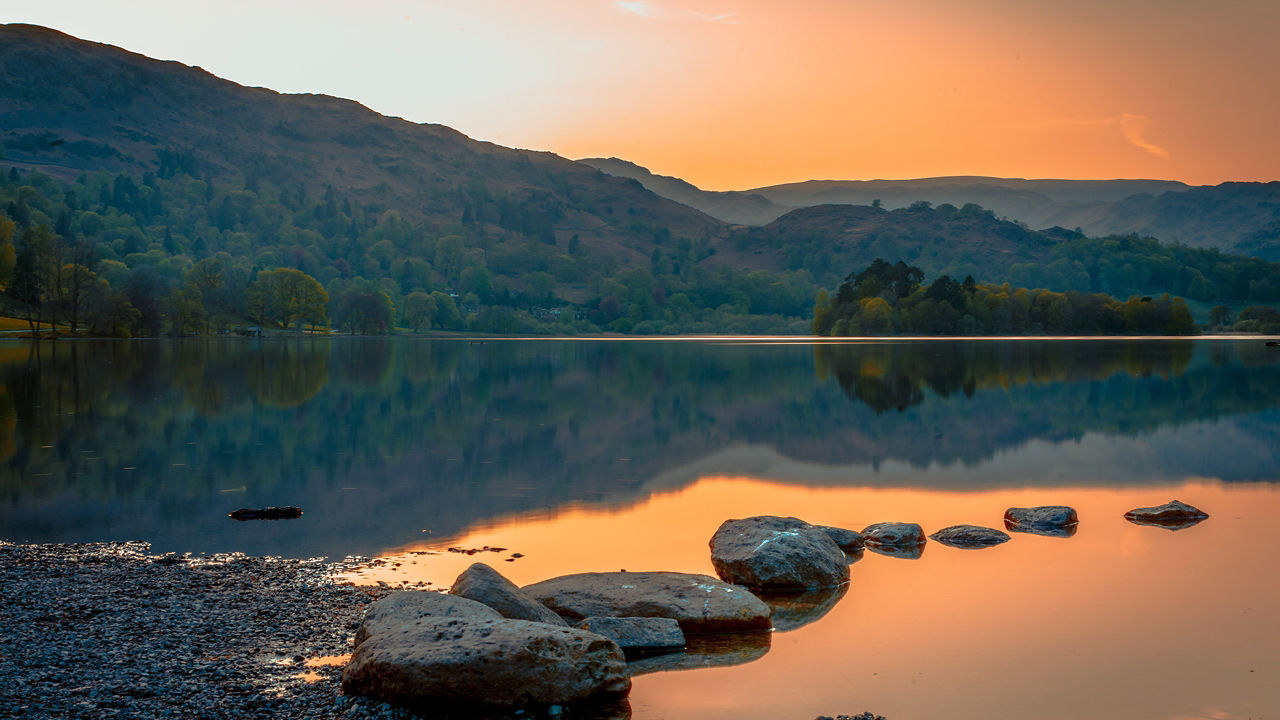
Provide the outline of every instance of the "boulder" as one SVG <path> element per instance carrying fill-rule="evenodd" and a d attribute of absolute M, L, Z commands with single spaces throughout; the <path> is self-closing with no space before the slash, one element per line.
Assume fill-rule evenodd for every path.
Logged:
<path fill-rule="evenodd" d="M 649 617 L 591 617 L 577 623 L 576 627 L 598 634 L 613 641 L 627 654 L 670 652 L 683 650 L 685 646 L 685 638 L 677 621 L 671 618 Z"/>
<path fill-rule="evenodd" d="M 769 607 L 744 587 L 731 585 L 706 575 L 671 572 L 605 572 L 568 575 L 525 586 L 523 592 L 573 623 L 589 617 L 665 617 L 677 620 L 685 635 L 712 632 L 728 632 L 771 628 Z"/>
<path fill-rule="evenodd" d="M 372 635 L 390 632 L 426 619 L 449 618 L 476 619 L 497 619 L 502 617 L 497 611 L 483 604 L 461 597 L 429 591 L 406 590 L 390 594 L 370 605 L 355 636 L 355 643 L 357 647 Z"/>
<path fill-rule="evenodd" d="M 1011 538 L 1008 534 L 1002 531 L 990 528 L 972 525 L 955 525 L 940 530 L 929 536 L 933 540 L 948 546 L 967 549 L 987 548 L 1007 542 Z"/>
<path fill-rule="evenodd" d="M 768 516 L 724 521 L 710 541 L 712 563 L 721 579 L 728 582 L 753 588 L 770 590 L 830 588 L 849 582 L 849 571 L 845 553 L 824 531 L 797 518 Z"/>
<path fill-rule="evenodd" d="M 921 526 L 915 523 L 889 522 L 883 522 L 870 525 L 863 529 L 861 533 L 864 538 L 865 545 L 870 548 L 899 547 L 919 546 L 927 542 Z"/>
<path fill-rule="evenodd" d="M 632 676 L 660 672 L 701 669 L 742 665 L 759 659 L 769 652 L 773 633 L 765 631 L 702 635 L 688 637 L 685 651 L 639 658 L 628 662 L 628 670 Z"/>
<path fill-rule="evenodd" d="M 862 534 L 856 531 L 830 526 L 815 526 L 835 542 L 838 547 L 847 554 L 854 555 L 861 551 L 864 546 L 864 538 Z"/>
<path fill-rule="evenodd" d="M 558 615 L 520 591 L 518 587 L 488 565 L 476 562 L 458 576 L 450 590 L 450 594 L 479 602 L 492 608 L 505 618 L 542 622 L 554 625 L 567 626 L 566 622 Z"/>
<path fill-rule="evenodd" d="M 1004 522 L 1007 530 L 1025 533 L 1057 537 L 1069 537 L 1075 534 L 1078 524 L 1078 516 L 1073 508 L 1066 506 L 1039 506 L 1024 508 L 1012 507 L 1007 509 L 1004 515 Z"/>
<path fill-rule="evenodd" d="M 342 674 L 343 693 L 363 695 L 397 705 L 429 706 L 433 709 L 484 707 L 515 708 L 531 705 L 570 704 L 625 695 L 631 687 L 623 653 L 613 641 L 583 630 L 523 620 L 443 617 L 426 619 L 402 631 L 373 634 L 358 646 Z"/>
<path fill-rule="evenodd" d="M 1178 530 L 1188 528 L 1208 518 L 1208 514 L 1199 509 L 1176 500 L 1173 500 L 1163 505 L 1133 509 L 1125 513 L 1124 517 L 1131 522 L 1141 525 L 1160 527 L 1171 530 Z"/>

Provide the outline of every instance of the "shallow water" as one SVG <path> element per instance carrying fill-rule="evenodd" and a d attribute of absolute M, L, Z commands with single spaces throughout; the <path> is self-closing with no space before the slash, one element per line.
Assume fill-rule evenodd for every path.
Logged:
<path fill-rule="evenodd" d="M 919 522 L 928 533 L 959 522 L 999 527 L 1006 506 L 1067 503 L 1080 510 L 1080 532 L 1068 539 L 1019 534 L 995 549 L 961 550 L 930 543 L 915 561 L 865 553 L 844 596 L 811 598 L 778 614 L 787 629 L 750 646 L 687 660 L 710 668 L 638 675 L 630 703 L 635 718 L 807 718 L 871 710 L 892 718 L 1263 718 L 1280 713 L 1280 616 L 1274 558 L 1280 535 L 1280 353 L 1256 340 L 888 342 L 823 345 L 741 342 L 446 341 L 337 339 L 292 341 L 171 341 L 0 345 L 0 536 L 17 541 L 148 540 L 159 550 L 383 557 L 362 579 L 446 587 L 471 562 L 486 561 L 521 584 L 569 572 L 619 569 L 712 572 L 706 542 L 723 519 L 773 513 L 857 529 L 886 519 Z M 1177 533 L 1128 523 L 1123 512 L 1175 498 L 1205 509 L 1211 519 Z M 225 517 L 235 507 L 302 505 L 301 520 L 238 523 Z"/>

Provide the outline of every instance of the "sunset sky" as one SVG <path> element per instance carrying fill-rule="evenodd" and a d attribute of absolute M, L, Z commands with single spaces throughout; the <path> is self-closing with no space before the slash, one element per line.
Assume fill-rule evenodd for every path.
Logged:
<path fill-rule="evenodd" d="M 711 0 L 281 0 L 178 2 L 171 0 L 0 0 L 0 22 L 31 22 L 152 56 L 196 65 L 236 82 L 290 92 L 319 92 L 354 99 L 381 113 L 451 126 L 472 137 L 571 157 L 617 156 L 710 189 L 739 189 L 809 179 L 909 178 L 959 174 L 1016 177 L 1176 179 L 1196 184 L 1280 179 L 1280 3 L 1275 0 Z"/>

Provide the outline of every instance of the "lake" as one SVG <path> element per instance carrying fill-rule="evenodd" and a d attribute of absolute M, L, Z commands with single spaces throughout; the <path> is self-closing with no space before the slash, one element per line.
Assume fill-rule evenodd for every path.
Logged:
<path fill-rule="evenodd" d="M 1000 528 L 1005 507 L 1065 503 L 1080 511 L 1079 531 L 1066 538 L 1020 534 L 995 549 L 961 550 L 930 542 L 916 560 L 864 553 L 843 592 L 794 598 L 777 606 L 773 634 L 711 647 L 651 666 L 636 678 L 630 702 L 636 720 L 809 718 L 870 710 L 894 720 L 1018 718 L 1264 718 L 1280 713 L 1280 583 L 1274 559 L 1280 540 L 1280 351 L 1256 339 L 1138 340 L 918 340 L 812 343 L 795 339 L 575 340 L 301 338 L 280 340 L 0 341 L 0 538 L 21 542 L 148 540 L 157 551 L 380 558 L 350 574 L 354 581 L 441 588 L 473 561 L 487 561 L 520 585 L 571 572 L 626 569 L 712 572 L 707 542 L 722 520 L 765 513 L 856 529 L 881 521 L 918 522 L 929 532 L 960 522 Z M 1177 532 L 1128 523 L 1123 512 L 1176 498 L 1206 510 L 1209 520 Z M 226 517 L 236 507 L 301 505 L 300 520 L 240 523 Z"/>

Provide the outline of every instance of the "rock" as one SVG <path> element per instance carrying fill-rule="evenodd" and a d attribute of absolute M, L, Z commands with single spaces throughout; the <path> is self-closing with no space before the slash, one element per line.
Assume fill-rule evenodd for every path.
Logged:
<path fill-rule="evenodd" d="M 390 594 L 370 605 L 355 635 L 355 646 L 359 646 L 371 636 L 396 631 L 403 627 L 419 624 L 424 620 L 441 618 L 484 619 L 497 619 L 502 617 L 498 611 L 480 603 L 466 598 L 434 592 L 407 590 Z"/>
<path fill-rule="evenodd" d="M 866 547 L 873 548 L 918 546 L 926 543 L 926 538 L 920 525 L 913 523 L 891 522 L 884 522 L 871 525 L 862 530 Z"/>
<path fill-rule="evenodd" d="M 1012 507 L 1007 509 L 1004 515 L 1006 530 L 1055 537 L 1069 537 L 1075 534 L 1078 523 L 1078 516 L 1073 508 L 1066 506 L 1040 506 L 1036 507 L 1022 508 Z"/>
<path fill-rule="evenodd" d="M 834 588 L 828 588 L 787 593 L 764 593 L 759 596 L 771 609 L 771 617 L 775 631 L 784 632 L 793 630 L 816 621 L 826 615 L 844 596 L 848 591 L 850 584 L 846 583 Z"/>
<path fill-rule="evenodd" d="M 699 633 L 767 629 L 771 627 L 768 606 L 744 587 L 734 586 L 705 575 L 670 572 L 605 572 L 568 575 L 525 586 L 522 591 L 572 623 L 590 617 L 665 617 L 677 620 L 686 636 Z"/>
<path fill-rule="evenodd" d="M 685 646 L 685 638 L 677 621 L 671 618 L 651 617 L 590 617 L 578 623 L 575 627 L 598 634 L 613 641 L 627 654 L 669 652 L 683 650 Z"/>
<path fill-rule="evenodd" d="M 986 548 L 1001 544 L 1010 540 L 1010 536 L 1002 531 L 985 527 L 970 525 L 956 525 L 941 529 L 928 537 L 947 546 L 968 549 Z"/>
<path fill-rule="evenodd" d="M 303 513 L 300 508 L 291 506 L 277 507 L 272 506 L 264 508 L 243 508 L 235 510 L 229 513 L 229 517 L 241 521 L 260 519 L 276 520 L 281 519 L 295 519 L 301 517 Z"/>
<path fill-rule="evenodd" d="M 486 564 L 476 562 L 458 576 L 450 590 L 450 594 L 479 602 L 492 608 L 505 618 L 528 620 L 563 626 L 568 625 L 560 616 L 526 595 L 506 578 Z"/>
<path fill-rule="evenodd" d="M 835 587 L 849 581 L 849 572 L 845 553 L 825 532 L 799 519 L 770 516 L 758 516 L 744 519 L 726 520 L 719 528 L 710 541 L 712 563 L 722 580 L 756 589 L 806 589 Z"/>
<path fill-rule="evenodd" d="M 815 526 L 835 542 L 838 547 L 847 554 L 855 554 L 862 550 L 864 546 L 864 536 L 859 532 L 842 528 L 830 526 Z"/>
<path fill-rule="evenodd" d="M 401 632 L 371 634 L 357 649 L 341 674 L 343 693 L 368 696 L 388 703 L 443 708 L 482 706 L 513 708 L 525 706 L 577 703 L 603 697 L 625 695 L 631 688 L 623 654 L 615 643 L 592 632 L 525 620 L 443 617 L 426 619 Z"/>
<path fill-rule="evenodd" d="M 1124 517 L 1131 522 L 1141 525 L 1160 527 L 1171 530 L 1178 530 L 1188 528 L 1208 518 L 1208 514 L 1199 509 L 1176 500 L 1172 500 L 1166 504 L 1152 507 L 1136 508 L 1125 513 Z"/>
<path fill-rule="evenodd" d="M 773 633 L 766 631 L 746 632 L 692 636 L 687 638 L 685 651 L 636 659 L 628 662 L 628 669 L 632 676 L 659 672 L 701 669 L 742 665 L 759 659 L 769 652 Z"/>

